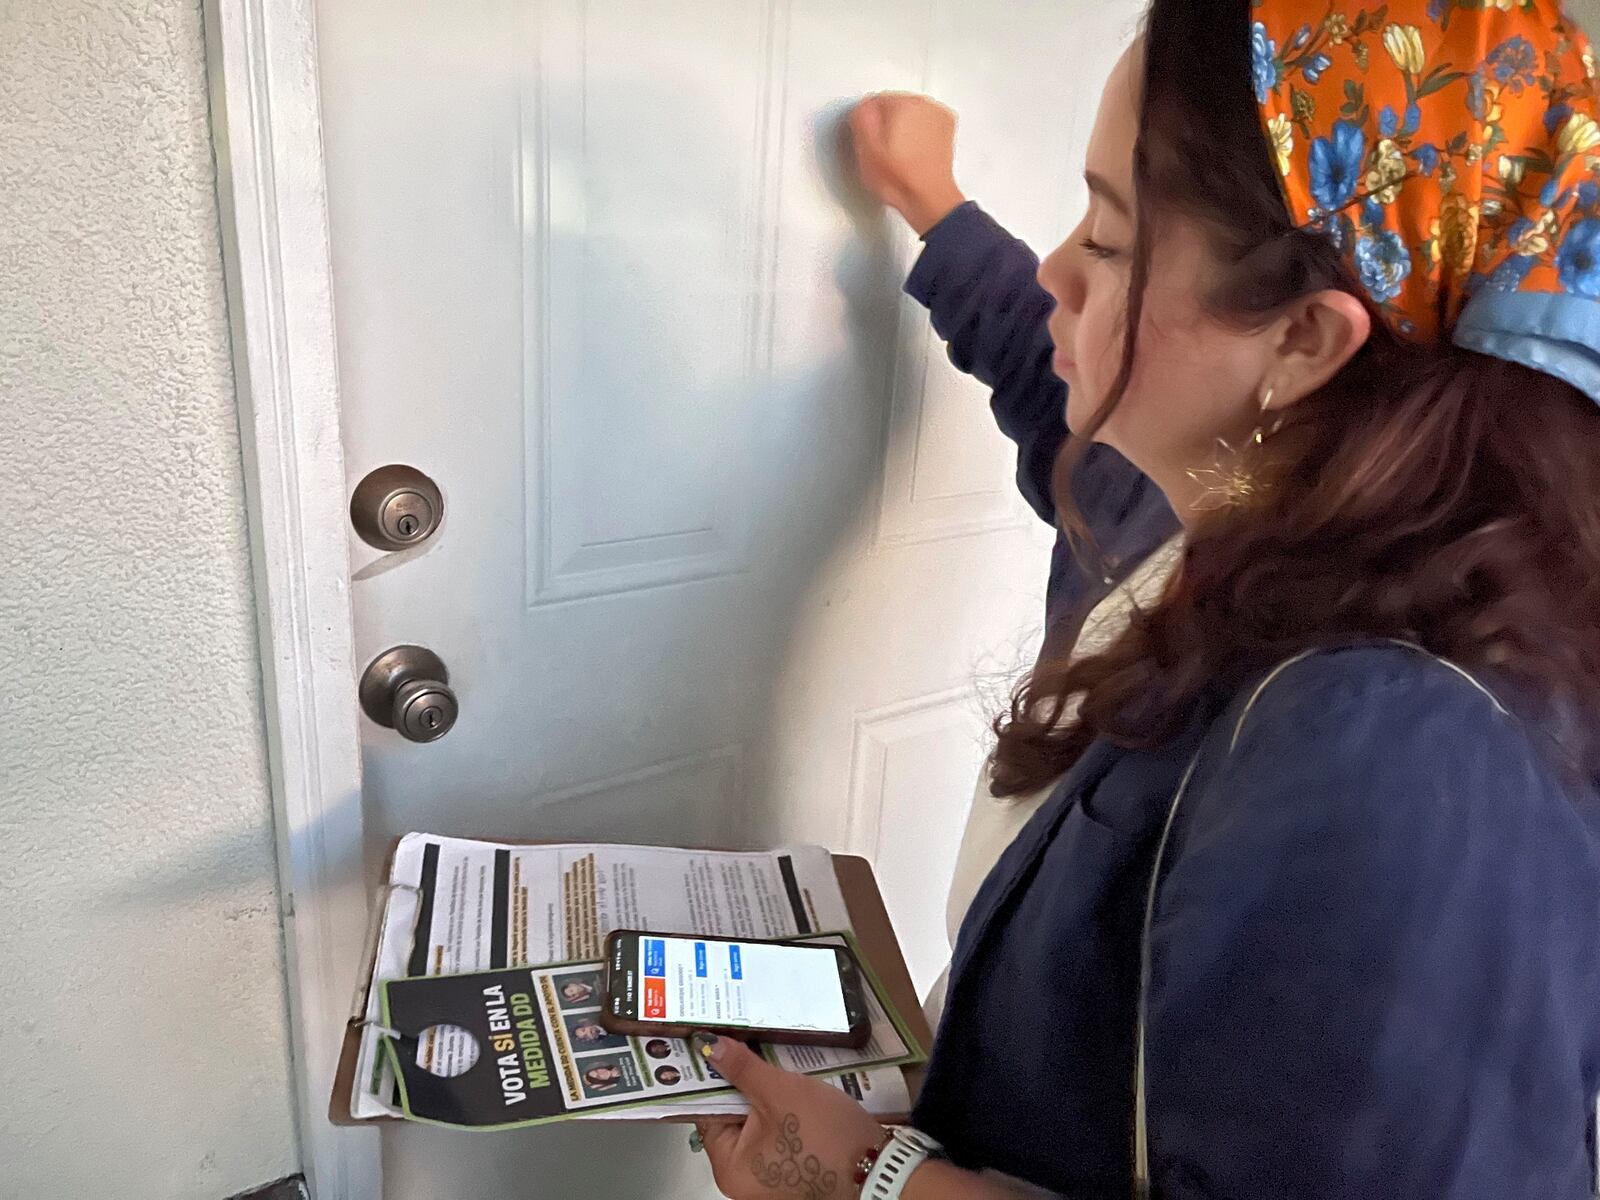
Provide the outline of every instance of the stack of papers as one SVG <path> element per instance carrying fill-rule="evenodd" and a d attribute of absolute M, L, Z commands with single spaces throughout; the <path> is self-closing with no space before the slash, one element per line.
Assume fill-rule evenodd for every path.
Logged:
<path fill-rule="evenodd" d="M 395 852 L 378 926 L 373 971 L 365 989 L 365 1018 L 349 1112 L 360 1120 L 402 1115 L 392 1067 L 382 1049 L 380 985 L 385 980 L 600 959 L 605 934 L 619 928 L 757 939 L 791 937 L 849 928 L 848 911 L 827 850 L 809 846 L 754 853 L 600 844 L 518 845 L 412 833 L 403 838 Z M 891 1040 L 900 1038 L 887 1014 L 874 1010 L 874 1039 L 860 1051 L 794 1046 L 772 1046 L 777 1063 L 789 1069 L 813 1073 L 893 1058 Z M 871 1111 L 884 1115 L 907 1112 L 911 1100 L 898 1067 L 875 1067 L 830 1076 L 827 1081 L 856 1097 Z M 749 1108 L 736 1094 L 721 1093 L 604 1112 L 580 1119 L 632 1119 L 743 1113 Z M 459 1051 L 443 1031 L 417 1048 L 419 1056 L 446 1062 Z"/>

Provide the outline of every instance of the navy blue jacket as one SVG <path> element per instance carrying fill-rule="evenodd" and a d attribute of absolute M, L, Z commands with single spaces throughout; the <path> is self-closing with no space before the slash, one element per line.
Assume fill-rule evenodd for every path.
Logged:
<path fill-rule="evenodd" d="M 1058 527 L 1047 592 L 1045 649 L 1070 649 L 1086 611 L 1178 530 L 1178 523 L 1159 488 L 1111 447 L 1093 445 L 1073 475 L 1072 499 L 1095 537 L 1105 561 L 1083 562 L 1061 531 L 1050 481 L 1055 460 L 1068 436 L 1065 420 L 1066 386 L 1051 368 L 1054 350 L 1046 325 L 1054 303 L 1036 280 L 1038 258 L 970 201 L 953 212 L 925 235 L 925 249 L 907 280 L 906 291 L 930 310 L 933 326 L 947 344 L 952 363 L 993 389 L 991 405 L 1000 429 L 1018 445 L 1018 484 L 1023 495 L 1043 520 Z"/>
<path fill-rule="evenodd" d="M 1600 798 L 1558 770 L 1544 741 L 1462 671 L 1411 648 L 1385 643 L 1329 649 L 1292 664 L 1269 682 L 1244 718 L 1245 697 L 1159 751 L 1129 751 L 1096 742 L 1042 805 L 982 886 L 957 940 L 945 1013 L 914 1119 L 967 1168 L 995 1168 L 1073 1198 L 1130 1195 L 1135 1032 L 1146 899 L 1158 841 L 1186 767 L 1196 764 L 1171 827 L 1150 924 L 1147 1076 L 1152 1169 L 1157 1195 L 1170 1198 L 1422 1198 L 1579 1200 L 1591 1195 L 1600 1041 Z M 968 336 L 951 354 L 986 379 L 1019 388 L 1026 371 L 1006 351 L 1036 340 L 1049 303 L 1014 269 L 1021 255 L 1004 232 L 970 208 L 932 235 L 917 273 L 939 329 Z M 1033 375 L 1050 402 L 996 394 L 997 417 L 1022 449 L 1024 490 L 1038 487 L 1043 442 L 1059 439 L 1060 389 Z M 1141 488 L 1127 488 L 1122 466 L 1106 474 L 1123 492 L 1096 516 L 1142 520 Z M 1070 576 L 1052 594 L 1081 601 L 1097 588 Z M 964 311 L 981 295 L 994 306 L 988 317 Z M 984 277 L 956 284 L 957 263 Z"/>

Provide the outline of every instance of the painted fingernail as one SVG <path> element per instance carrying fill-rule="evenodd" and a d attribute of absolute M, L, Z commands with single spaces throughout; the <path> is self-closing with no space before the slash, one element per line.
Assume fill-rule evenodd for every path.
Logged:
<path fill-rule="evenodd" d="M 691 1035 L 690 1041 L 693 1051 L 706 1060 L 712 1060 L 717 1039 L 714 1035 L 706 1033 L 695 1033 Z"/>

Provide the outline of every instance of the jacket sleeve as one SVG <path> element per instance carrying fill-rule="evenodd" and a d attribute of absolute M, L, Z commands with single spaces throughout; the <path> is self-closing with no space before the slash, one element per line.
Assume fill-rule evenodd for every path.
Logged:
<path fill-rule="evenodd" d="M 1331 1200 L 1382 1195 L 1478 1200 L 1511 1196 L 1587 1197 L 1590 1193 L 1600 978 L 1593 933 L 1600 923 L 1595 840 L 1575 804 L 1516 721 L 1454 669 L 1409 649 L 1354 648 L 1304 660 L 1271 683 L 1240 729 L 1231 754 L 1212 747 L 1179 809 L 1151 924 L 1147 1072 L 1153 1181 L 1164 1200 L 1313 1196 Z"/>
<path fill-rule="evenodd" d="M 945 341 L 952 364 L 992 389 L 991 407 L 1001 431 L 1018 445 L 1018 484 L 1025 498 L 1043 520 L 1056 523 L 1050 480 L 1057 453 L 1069 435 L 1065 423 L 1066 384 L 1052 371 L 1053 347 L 1046 324 L 1055 304 L 1035 279 L 1040 260 L 1026 244 L 1014 237 L 974 203 L 968 202 L 955 210 L 924 236 L 925 247 L 907 281 L 906 293 L 929 309 L 936 334 Z M 1094 472 L 1110 476 L 1106 485 L 1122 497 L 1142 475 L 1119 455 L 1096 446 L 1089 455 L 1108 460 Z"/>

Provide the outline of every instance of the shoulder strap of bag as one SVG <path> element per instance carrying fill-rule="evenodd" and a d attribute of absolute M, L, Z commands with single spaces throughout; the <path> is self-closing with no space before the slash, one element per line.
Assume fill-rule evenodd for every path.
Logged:
<path fill-rule="evenodd" d="M 1172 797 L 1157 847 L 1148 886 L 1141 935 L 1134 1077 L 1134 1134 L 1133 1155 L 1134 1195 L 1137 1200 L 1149 1200 L 1151 1193 L 1146 1082 L 1148 1000 L 1151 975 L 1151 935 L 1156 899 L 1167 847 L 1177 814 L 1206 747 L 1204 740 L 1187 766 Z M 1230 756 L 1239 741 L 1249 716 L 1270 685 L 1289 668 L 1325 650 L 1312 647 L 1281 662 L 1259 682 L 1239 712 L 1226 748 Z M 1411 643 L 1395 641 L 1396 645 L 1418 652 L 1452 669 L 1489 698 L 1503 715 L 1506 711 L 1491 691 L 1466 670 Z"/>

